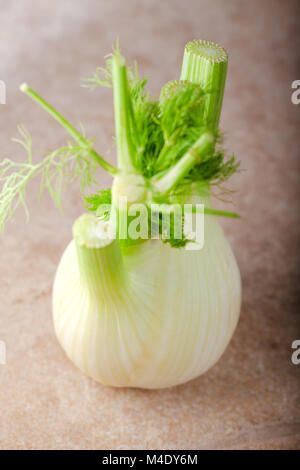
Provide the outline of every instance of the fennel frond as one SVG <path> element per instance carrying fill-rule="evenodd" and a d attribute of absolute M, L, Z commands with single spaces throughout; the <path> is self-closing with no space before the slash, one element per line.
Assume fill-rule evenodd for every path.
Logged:
<path fill-rule="evenodd" d="M 19 205 L 22 204 L 28 217 L 28 211 L 25 198 L 28 183 L 34 178 L 40 177 L 41 181 L 40 186 L 40 195 L 46 188 L 58 208 L 62 209 L 62 191 L 64 184 L 70 183 L 76 179 L 80 180 L 79 181 L 81 193 L 94 182 L 94 174 L 97 166 L 95 161 L 90 158 L 88 150 L 85 146 L 76 145 L 71 143 L 48 154 L 40 162 L 34 162 L 32 152 L 32 140 L 30 134 L 22 125 L 18 127 L 21 138 L 12 139 L 23 146 L 27 153 L 27 159 L 23 162 L 16 162 L 6 158 L 0 162 L 0 232 L 3 230 L 5 222 L 11 218 Z"/>

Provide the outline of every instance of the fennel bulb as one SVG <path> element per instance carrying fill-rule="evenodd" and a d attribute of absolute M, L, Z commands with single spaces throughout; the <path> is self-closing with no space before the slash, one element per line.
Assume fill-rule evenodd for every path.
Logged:
<path fill-rule="evenodd" d="M 71 241 L 64 253 L 56 274 L 53 292 L 53 310 L 55 329 L 59 341 L 69 357 L 84 373 L 105 384 L 116 386 L 137 387 L 152 389 L 172 386 L 183 383 L 202 374 L 217 362 L 231 339 L 239 317 L 241 297 L 240 275 L 233 253 L 216 217 L 205 216 L 205 245 L 199 252 L 173 248 L 159 240 L 150 240 L 144 243 L 120 249 L 116 239 L 103 248 L 101 238 L 97 249 L 97 240 L 92 239 L 93 249 L 76 242 L 76 222 L 74 228 L 75 240 Z M 91 214 L 90 224 L 98 223 Z"/>
<path fill-rule="evenodd" d="M 69 132 L 75 142 L 53 152 L 38 163 L 33 162 L 30 134 L 23 128 L 19 128 L 29 157 L 23 165 L 6 159 L 0 166 L 0 181 L 4 181 L 0 199 L 0 229 L 24 198 L 26 184 L 34 176 L 41 175 L 42 187 L 47 189 L 57 205 L 61 205 L 61 182 L 79 178 L 82 191 L 95 181 L 94 171 L 97 163 L 114 177 L 112 188 L 84 197 L 87 209 L 95 213 L 84 214 L 74 223 L 72 240 L 64 252 L 56 273 L 53 291 L 53 317 L 57 338 L 70 359 L 87 375 L 105 384 L 118 387 L 138 387 L 153 389 L 177 385 L 201 375 L 216 363 L 228 345 L 238 321 L 241 302 L 241 284 L 239 271 L 233 253 L 216 216 L 239 217 L 235 213 L 212 209 L 211 204 L 211 187 L 224 183 L 238 168 L 235 157 L 227 158 L 221 146 L 218 127 L 227 70 L 227 54 L 222 47 L 206 41 L 193 41 L 186 45 L 180 80 L 169 82 L 162 89 L 159 99 L 152 98 L 145 90 L 146 80 L 141 78 L 127 66 L 117 47 L 107 61 L 106 69 L 98 69 L 93 78 L 85 80 L 90 87 L 103 86 L 113 87 L 118 165 L 114 167 L 95 151 L 93 145 L 40 96 L 24 83 L 20 89 L 35 100 Z M 191 234 L 186 229 L 187 216 L 174 210 L 190 204 L 192 220 L 196 219 L 200 202 L 204 223 L 204 247 L 191 250 Z M 132 210 L 136 204 L 142 205 L 141 215 L 136 227 L 144 225 L 143 236 L 134 237 L 127 224 L 133 222 Z M 128 206 L 121 205 L 124 197 Z M 157 236 L 151 236 L 154 227 Z M 165 226 L 165 214 L 169 217 Z"/>

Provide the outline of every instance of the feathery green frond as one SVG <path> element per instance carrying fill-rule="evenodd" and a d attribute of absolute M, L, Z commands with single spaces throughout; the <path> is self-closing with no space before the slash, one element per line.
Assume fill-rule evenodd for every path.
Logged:
<path fill-rule="evenodd" d="M 111 204 L 111 188 L 109 188 L 105 190 L 101 190 L 94 194 L 86 196 L 84 198 L 86 204 L 85 206 L 88 210 L 96 213 L 100 205 L 107 204 Z"/>
<path fill-rule="evenodd" d="M 27 215 L 28 213 L 25 196 L 28 183 L 34 178 L 41 177 L 40 193 L 47 189 L 56 206 L 62 208 L 62 190 L 64 185 L 78 179 L 82 193 L 94 180 L 94 174 L 96 167 L 96 163 L 90 158 L 86 147 L 77 145 L 70 143 L 65 147 L 60 148 L 45 156 L 41 162 L 33 162 L 32 149 L 32 140 L 30 134 L 25 128 L 20 126 L 19 130 L 21 138 L 12 139 L 24 147 L 27 153 L 27 161 L 19 163 L 6 158 L 0 162 L 0 231 L 3 230 L 5 222 L 11 218 L 19 205 L 23 205 Z"/>
<path fill-rule="evenodd" d="M 82 81 L 82 87 L 92 90 L 96 89 L 98 87 L 106 87 L 111 88 L 112 86 L 111 67 L 107 67 L 105 68 L 101 67 L 97 67 L 97 68 L 92 77 L 88 78 L 83 78 Z M 111 53 L 109 57 L 106 62 L 111 62 Z"/>
<path fill-rule="evenodd" d="M 236 159 L 233 155 L 229 159 L 223 151 L 220 150 L 215 152 L 212 156 L 199 164 L 194 166 L 190 173 L 183 179 L 182 183 L 189 184 L 195 181 L 204 181 L 209 183 L 212 185 L 218 185 L 224 182 L 231 176 L 238 171 L 240 163 Z"/>

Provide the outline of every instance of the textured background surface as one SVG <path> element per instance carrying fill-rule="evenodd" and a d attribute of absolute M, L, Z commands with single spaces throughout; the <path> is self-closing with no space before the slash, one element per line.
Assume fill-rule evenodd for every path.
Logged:
<path fill-rule="evenodd" d="M 37 158 L 41 151 L 54 149 L 67 140 L 64 131 L 30 100 L 18 91 L 18 85 L 25 80 L 50 101 L 75 124 L 81 121 L 99 149 L 109 149 L 113 125 L 111 91 L 97 90 L 92 94 L 80 87 L 80 77 L 91 75 L 118 36 L 124 53 L 129 60 L 137 59 L 142 73 L 151 75 L 150 88 L 155 93 L 165 81 L 178 77 L 185 42 L 195 38 L 209 39 L 222 44 L 230 52 L 230 64 L 221 126 L 227 133 L 227 147 L 238 155 L 246 171 L 232 178 L 237 208 L 243 219 L 223 222 L 236 254 L 243 278 L 243 303 L 241 317 L 235 336 L 220 362 L 204 376 L 183 386 L 161 391 L 115 390 L 100 385 L 85 377 L 69 362 L 55 339 L 51 315 L 51 289 L 55 270 L 63 250 L 70 238 L 72 222 L 83 210 L 76 187 L 67 189 L 64 218 L 54 207 L 46 194 L 37 205 L 37 184 L 32 185 L 28 197 L 31 213 L 30 224 L 26 225 L 23 210 L 18 210 L 13 223 L 7 224 L 5 236 L 0 235 L 0 338 L 7 344 L 7 364 L 0 366 L 0 448 L 13 448 L 188 449 L 207 448 L 300 448 L 300 402 L 299 389 L 300 367 L 291 364 L 291 342 L 300 337 L 299 312 L 299 149 L 299 107 L 291 104 L 291 81 L 300 78 L 296 62 L 300 47 L 297 1 L 177 0 L 94 0 L 10 1 L 0 0 L 0 78 L 7 83 L 7 105 L 0 105 L 0 157 L 24 158 L 24 152 L 9 139 L 16 135 L 16 126 L 22 122 L 32 132 Z M 105 185 L 109 181 L 102 173 L 100 177 Z"/>

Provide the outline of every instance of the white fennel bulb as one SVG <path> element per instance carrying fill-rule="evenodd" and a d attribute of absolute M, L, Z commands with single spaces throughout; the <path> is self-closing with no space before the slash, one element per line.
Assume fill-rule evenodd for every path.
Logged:
<path fill-rule="evenodd" d="M 80 247 L 80 241 L 73 240 L 65 250 L 57 271 L 53 293 L 53 311 L 55 328 L 58 339 L 70 359 L 85 373 L 96 380 L 108 385 L 123 387 L 161 388 L 181 384 L 202 374 L 217 362 L 231 339 L 239 317 L 241 298 L 240 274 L 230 246 L 216 217 L 207 215 L 205 219 L 205 245 L 200 251 L 189 251 L 184 248 L 175 249 L 159 240 L 150 240 L 142 244 L 120 249 L 117 240 L 111 241 L 105 247 L 100 239 L 98 248 L 96 238 Z M 90 232 L 94 233 L 92 227 L 100 223 L 92 216 L 82 216 L 75 225 L 74 231 L 76 240 L 76 224 L 85 223 L 90 226 Z"/>

